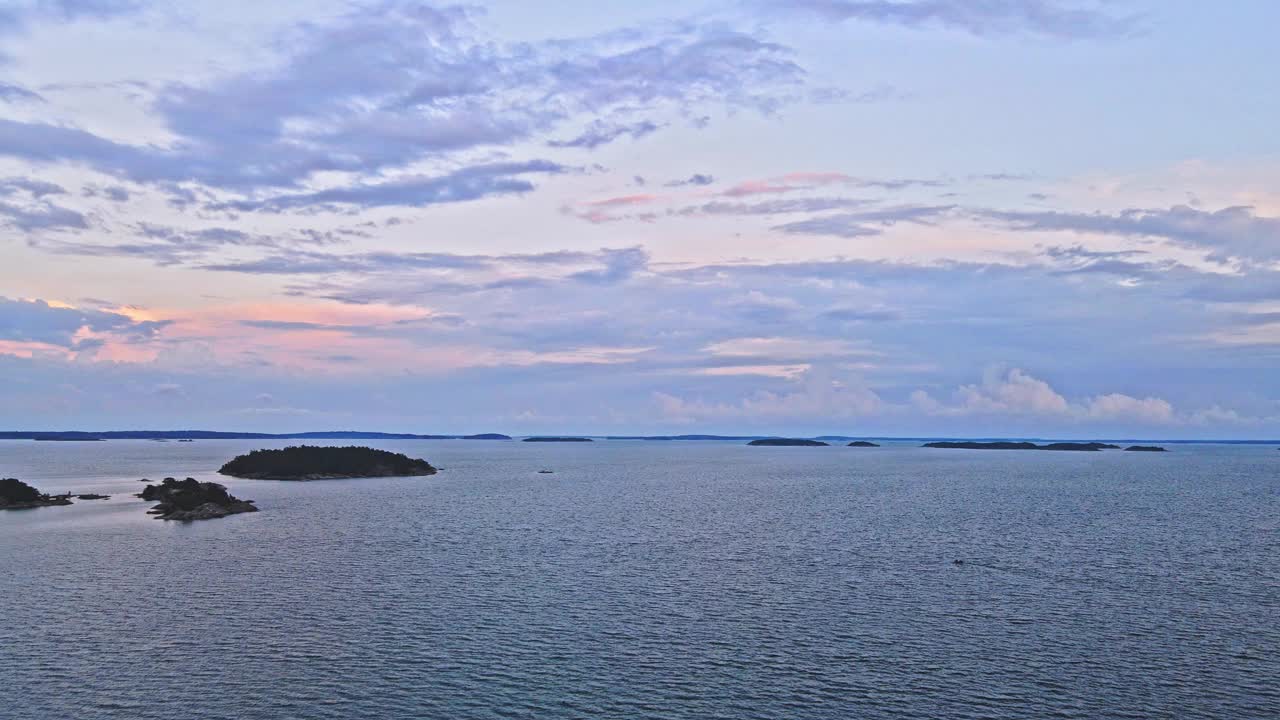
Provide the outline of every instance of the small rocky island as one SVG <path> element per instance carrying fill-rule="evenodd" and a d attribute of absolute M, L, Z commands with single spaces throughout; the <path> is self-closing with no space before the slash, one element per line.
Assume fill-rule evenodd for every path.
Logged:
<path fill-rule="evenodd" d="M 163 520 L 188 521 L 219 518 L 234 514 L 259 511 L 251 501 L 245 501 L 230 495 L 225 487 L 217 483 L 196 481 L 193 477 L 179 481 L 170 477 L 158 485 L 147 485 L 137 497 L 159 503 L 149 513 Z"/>
<path fill-rule="evenodd" d="M 747 445 L 754 446 L 800 446 L 809 447 L 828 446 L 828 443 L 821 441 L 809 439 L 791 438 L 763 438 L 750 441 Z"/>
<path fill-rule="evenodd" d="M 523 442 L 593 442 L 592 438 L 578 437 L 530 437 L 524 439 Z"/>
<path fill-rule="evenodd" d="M 871 448 L 876 447 L 880 447 L 880 445 L 876 443 L 868 441 L 853 441 L 848 443 L 847 447 Z"/>
<path fill-rule="evenodd" d="M 1166 448 L 1157 446 L 1152 446 L 1134 445 L 1124 449 L 1125 451 L 1138 452 L 1167 452 Z"/>
<path fill-rule="evenodd" d="M 1063 442 L 1040 445 L 1029 442 L 1005 441 L 984 442 L 962 441 L 941 441 L 925 443 L 922 447 L 931 448 L 955 449 L 1004 450 L 1037 450 L 1060 451 L 1079 451 L 1094 452 L 1106 449 L 1119 449 L 1120 446 L 1097 442 L 1080 443 L 1076 442 Z"/>
<path fill-rule="evenodd" d="M 417 476 L 435 475 L 437 469 L 424 460 L 410 458 L 403 454 L 366 447 L 293 446 L 280 449 L 261 449 L 235 458 L 221 467 L 218 473 L 234 477 L 253 479 L 299 481 L 330 479 Z"/>
<path fill-rule="evenodd" d="M 31 486 L 15 478 L 0 479 L 0 510 L 9 509 L 25 509 L 50 506 L 72 505 L 71 494 L 54 496 L 43 493 Z"/>

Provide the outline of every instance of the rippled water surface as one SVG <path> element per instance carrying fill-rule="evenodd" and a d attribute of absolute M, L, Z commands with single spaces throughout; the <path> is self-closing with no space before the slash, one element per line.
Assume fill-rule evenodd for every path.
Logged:
<path fill-rule="evenodd" d="M 42 443 L 0 441 L 0 475 L 19 477 L 45 490 L 113 493 L 111 500 L 0 514 L 0 716 L 7 718 L 1248 718 L 1280 718 L 1280 455 L 1274 447 L 1176 446 L 1167 454 L 925 450 L 906 444 L 882 448 L 760 448 L 728 443 L 604 441 L 569 445 L 466 441 L 376 442 L 443 467 L 436 477 L 287 483 L 218 478 L 213 469 L 261 441 Z M 259 513 L 184 525 L 150 519 L 136 479 L 169 475 L 217 479 L 262 508 Z"/>

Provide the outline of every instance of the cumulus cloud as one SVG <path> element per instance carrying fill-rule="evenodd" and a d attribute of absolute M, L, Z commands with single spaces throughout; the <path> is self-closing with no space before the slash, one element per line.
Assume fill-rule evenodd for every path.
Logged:
<path fill-rule="evenodd" d="M 654 398 L 664 418 L 671 422 L 684 424 L 714 422 L 729 420 L 753 423 L 803 420 L 810 421 L 814 418 L 822 418 L 828 422 L 870 416 L 883 409 L 884 403 L 874 391 L 862 385 L 853 385 L 832 378 L 821 372 L 805 371 L 795 381 L 796 389 L 788 391 L 758 390 L 735 402 L 712 402 L 696 399 L 689 399 L 662 392 L 654 392 Z"/>
<path fill-rule="evenodd" d="M 1150 397 L 1141 399 L 1117 393 L 1113 393 L 1090 398 L 1085 407 L 1085 412 L 1090 418 L 1131 420 L 1151 424 L 1165 424 L 1174 422 L 1177 418 L 1172 405 L 1164 399 Z"/>
<path fill-rule="evenodd" d="M 92 333 L 110 334 L 125 339 L 142 340 L 154 337 L 167 323 L 154 321 L 139 321 L 119 312 L 81 308 L 39 300 L 12 299 L 0 297 L 0 340 L 36 343 L 68 349 L 87 349 L 90 345 L 82 345 Z"/>
<path fill-rule="evenodd" d="M 1020 369 L 994 366 L 985 371 L 982 383 L 965 385 L 956 390 L 952 402 L 939 401 L 923 389 L 913 392 L 910 399 L 915 408 L 927 414 L 960 416 L 981 415 L 1036 416 L 1080 422 L 1095 421 L 1122 422 L 1141 426 L 1168 425 L 1189 421 L 1189 416 L 1180 416 L 1168 401 L 1153 397 L 1139 398 L 1119 393 L 1109 393 L 1071 402 L 1048 383 Z"/>

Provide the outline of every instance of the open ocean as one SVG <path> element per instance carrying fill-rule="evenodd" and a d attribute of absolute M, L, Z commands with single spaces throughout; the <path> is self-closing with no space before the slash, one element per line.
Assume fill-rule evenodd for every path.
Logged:
<path fill-rule="evenodd" d="M 215 468 L 247 449 L 299 443 L 250 441 L 56 443 L 0 441 L 0 476 L 21 478 L 42 490 L 111 493 L 111 500 L 0 514 L 0 718 L 27 719 L 531 718 L 834 719 L 883 718 L 1280 718 L 1280 454 L 1274 446 L 1172 445 L 1166 454 L 931 450 L 896 442 L 879 449 L 751 447 L 735 442 L 598 441 L 584 445 L 480 441 L 354 441 L 425 458 L 443 470 L 432 477 L 292 483 L 221 478 Z M 187 525 L 151 519 L 138 478 L 215 479 L 262 511 Z"/>

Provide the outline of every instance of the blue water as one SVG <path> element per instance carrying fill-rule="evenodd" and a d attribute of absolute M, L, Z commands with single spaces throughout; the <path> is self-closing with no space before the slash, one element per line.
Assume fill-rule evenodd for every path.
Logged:
<path fill-rule="evenodd" d="M 1271 447 L 1176 446 L 1167 454 L 927 450 L 908 445 L 872 449 L 748 447 L 734 443 L 618 441 L 568 445 L 465 441 L 382 442 L 375 445 L 425 458 L 444 469 L 436 477 L 287 483 L 218 478 L 215 467 L 263 441 L 50 443 L 0 442 L 0 475 L 21 477 L 45 491 L 113 492 L 112 500 L 0 514 L 0 718 L 37 718 L 1233 718 L 1280 718 L 1280 453 Z M 164 523 L 147 517 L 137 478 L 169 475 L 221 480 L 262 512 L 191 524 Z"/>

